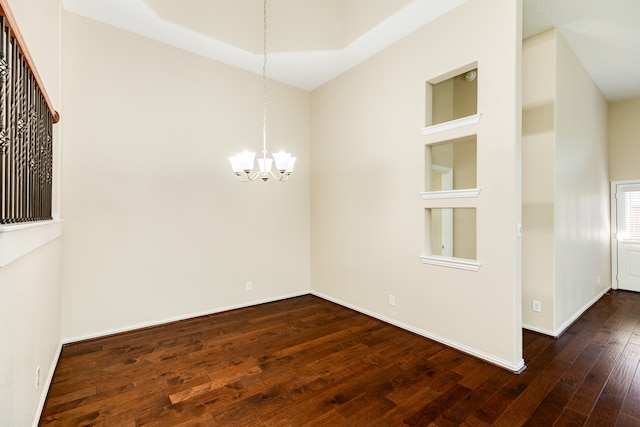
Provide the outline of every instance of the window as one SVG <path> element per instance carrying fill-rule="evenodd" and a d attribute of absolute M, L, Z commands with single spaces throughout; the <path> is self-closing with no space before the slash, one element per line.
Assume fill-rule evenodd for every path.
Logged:
<path fill-rule="evenodd" d="M 628 241 L 640 241 L 640 191 L 623 191 L 624 203 L 624 209 L 623 240 Z"/>

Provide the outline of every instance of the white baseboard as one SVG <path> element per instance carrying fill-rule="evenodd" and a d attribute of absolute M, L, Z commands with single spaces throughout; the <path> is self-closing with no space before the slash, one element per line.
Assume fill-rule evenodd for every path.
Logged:
<path fill-rule="evenodd" d="M 523 323 L 522 327 L 527 330 L 545 335 L 551 336 L 553 337 L 557 337 L 554 332 L 554 331 L 526 324 Z"/>
<path fill-rule="evenodd" d="M 528 330 L 557 338 L 559 337 L 594 304 L 603 296 L 609 292 L 613 288 L 606 288 L 600 293 L 590 301 L 582 307 L 562 325 L 554 330 L 550 330 L 526 324 L 521 325 L 523 328 Z"/>
<path fill-rule="evenodd" d="M 55 370 L 57 366 L 61 352 L 62 348 L 62 341 L 58 345 L 58 346 L 51 364 L 47 377 L 41 387 L 39 400 L 32 426 L 33 427 L 38 427 L 39 421 L 42 414 L 48 393 L 54 376 Z"/>
<path fill-rule="evenodd" d="M 522 373 L 526 368 L 524 359 L 515 364 L 509 362 L 461 344 L 439 336 L 424 330 L 412 326 L 396 320 L 345 302 L 315 291 L 309 292 L 316 296 L 327 300 L 359 312 L 387 323 L 401 328 L 438 342 L 498 366 L 506 369 L 515 373 Z"/>
<path fill-rule="evenodd" d="M 282 300 L 309 294 L 308 290 L 296 293 L 282 295 L 275 297 L 250 301 L 228 306 L 225 306 L 201 312 L 197 312 L 169 318 L 161 319 L 149 322 L 145 322 L 112 329 L 104 330 L 90 334 L 63 338 L 62 345 L 104 337 L 108 336 L 161 325 L 179 321 L 186 320 L 218 313 Z"/>
<path fill-rule="evenodd" d="M 554 336 L 558 337 L 586 312 L 589 308 L 597 302 L 603 296 L 608 293 L 612 288 L 608 287 L 586 304 L 580 309 L 568 320 L 562 325 L 554 331 Z"/>

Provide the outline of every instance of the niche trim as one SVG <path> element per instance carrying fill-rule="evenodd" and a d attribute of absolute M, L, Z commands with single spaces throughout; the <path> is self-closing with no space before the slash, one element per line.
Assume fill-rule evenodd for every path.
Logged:
<path fill-rule="evenodd" d="M 482 190 L 478 188 L 472 189 L 465 189 L 453 190 L 435 191 L 421 192 L 420 195 L 423 200 L 443 199 L 460 198 L 477 198 Z"/>
<path fill-rule="evenodd" d="M 462 128 L 473 125 L 479 122 L 481 117 L 482 113 L 478 113 L 473 115 L 456 119 L 441 123 L 421 128 L 421 133 L 426 136 L 448 131 Z"/>
<path fill-rule="evenodd" d="M 419 257 L 421 258 L 422 263 L 432 265 L 448 267 L 460 269 L 477 272 L 480 268 L 481 264 L 475 260 L 468 259 L 462 258 L 451 257 L 447 257 L 432 255 L 423 255 Z"/>

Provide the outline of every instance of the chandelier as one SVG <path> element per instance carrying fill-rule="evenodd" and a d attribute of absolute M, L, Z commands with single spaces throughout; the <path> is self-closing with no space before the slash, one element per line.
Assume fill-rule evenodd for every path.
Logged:
<path fill-rule="evenodd" d="M 267 89 L 266 85 L 267 49 L 267 0 L 264 0 L 263 21 L 263 59 L 262 74 L 263 96 L 263 120 L 262 124 L 263 142 L 263 146 L 262 157 L 257 159 L 258 167 L 254 172 L 255 152 L 243 151 L 229 158 L 233 171 L 242 182 L 246 182 L 261 179 L 266 182 L 270 177 L 280 181 L 286 181 L 293 170 L 296 158 L 289 153 L 285 152 L 272 153 L 273 158 L 267 158 Z M 277 172 L 272 172 L 272 166 L 274 160 Z"/>

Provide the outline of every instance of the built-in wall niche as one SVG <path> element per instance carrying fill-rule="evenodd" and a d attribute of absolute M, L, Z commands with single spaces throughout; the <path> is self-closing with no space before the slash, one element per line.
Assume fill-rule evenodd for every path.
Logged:
<path fill-rule="evenodd" d="M 435 197 L 452 197 L 461 196 L 460 190 L 477 190 L 477 138 L 475 134 L 452 141 L 425 146 L 425 188 L 424 198 Z M 475 191 L 473 195 L 466 194 L 466 196 L 476 196 Z M 435 192 L 437 194 L 425 194 Z"/>
<path fill-rule="evenodd" d="M 477 261 L 476 248 L 476 208 L 426 208 L 425 213 L 425 254 L 421 258 L 424 263 L 465 269 L 477 271 L 480 265 Z"/>
<path fill-rule="evenodd" d="M 478 111 L 478 74 L 477 63 L 460 68 L 438 78 L 428 81 L 426 85 L 426 127 L 422 128 L 423 141 L 425 148 L 424 190 L 420 195 L 424 201 L 425 225 L 424 254 L 420 259 L 426 264 L 444 266 L 476 271 L 480 268 L 476 253 L 476 208 L 480 190 L 477 184 L 477 165 L 478 138 L 481 115 Z"/>
<path fill-rule="evenodd" d="M 427 82 L 427 102 L 431 101 L 430 106 L 427 110 L 430 114 L 426 118 L 426 126 L 435 125 L 475 115 L 478 113 L 477 107 L 478 79 L 478 69 L 474 68 L 465 71 L 459 74 L 436 83 Z"/>

